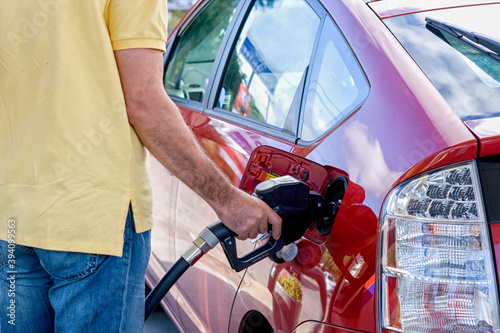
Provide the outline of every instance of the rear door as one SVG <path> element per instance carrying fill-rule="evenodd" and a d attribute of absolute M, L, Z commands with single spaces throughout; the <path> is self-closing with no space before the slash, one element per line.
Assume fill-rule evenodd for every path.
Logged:
<path fill-rule="evenodd" d="M 239 186 L 251 154 L 257 147 L 264 146 L 274 147 L 284 152 L 292 150 L 297 139 L 300 106 L 306 76 L 320 32 L 323 8 L 314 8 L 305 0 L 267 1 L 245 1 L 215 0 L 202 5 L 194 19 L 185 23 L 172 45 L 166 67 L 164 80 L 166 90 L 179 107 L 184 116 L 191 125 L 196 138 L 219 168 L 224 172 L 235 186 Z M 210 329 L 218 332 L 226 331 L 230 308 L 243 272 L 237 273 L 230 271 L 222 251 L 217 248 L 204 258 L 176 286 L 176 301 L 170 305 L 177 306 L 188 331 Z M 175 251 L 180 254 L 197 234 L 202 229 L 216 218 L 211 209 L 183 184 L 178 184 L 175 208 Z"/>
<path fill-rule="evenodd" d="M 324 191 L 329 183 L 340 176 L 344 177 L 338 186 L 345 187 L 346 173 L 328 166 L 323 166 L 290 153 L 297 148 L 296 142 L 308 145 L 323 136 L 358 107 L 368 92 L 368 86 L 364 77 L 358 85 L 358 78 L 362 73 L 343 38 L 322 6 L 316 1 L 302 0 L 247 1 L 216 0 L 203 2 L 182 26 L 170 43 L 164 79 L 166 90 L 178 106 L 200 143 L 212 159 L 234 184 L 251 193 L 257 183 L 268 177 L 279 175 L 291 175 L 306 182 L 313 190 Z M 170 296 L 176 298 L 169 306 L 176 308 L 187 331 L 226 331 L 232 303 L 244 273 L 231 272 L 220 247 L 216 247 L 179 281 Z M 182 183 L 177 183 L 173 218 L 175 222 L 175 253 L 180 254 L 202 229 L 217 218 L 209 207 Z M 256 271 L 268 278 L 272 262 L 265 259 Z M 307 238 L 320 242 L 325 242 L 313 229 Z M 240 251 L 245 252 L 253 246 L 250 242 L 242 242 Z M 318 298 L 319 292 L 308 298 Z M 324 280 L 320 289 L 325 290 Z"/>

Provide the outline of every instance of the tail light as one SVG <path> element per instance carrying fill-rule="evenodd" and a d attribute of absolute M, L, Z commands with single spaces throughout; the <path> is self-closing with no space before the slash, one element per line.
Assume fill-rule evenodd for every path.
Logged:
<path fill-rule="evenodd" d="M 500 332 L 497 292 L 489 232 L 485 216 L 478 174 L 475 162 L 468 162 L 428 174 L 402 184 L 393 190 L 388 197 L 381 217 L 380 238 L 380 271 L 379 278 L 381 297 L 379 313 L 383 329 L 400 332 Z"/>

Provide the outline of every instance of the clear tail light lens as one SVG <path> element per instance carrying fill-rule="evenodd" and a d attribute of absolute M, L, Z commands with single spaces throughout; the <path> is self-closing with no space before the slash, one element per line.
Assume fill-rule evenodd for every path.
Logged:
<path fill-rule="evenodd" d="M 490 239 L 481 196 L 480 184 L 475 162 L 469 162 L 429 174 L 402 184 L 393 190 L 387 199 L 381 220 L 380 241 L 380 266 L 381 306 L 380 311 L 383 328 L 403 332 L 500 332 L 497 292 Z"/>

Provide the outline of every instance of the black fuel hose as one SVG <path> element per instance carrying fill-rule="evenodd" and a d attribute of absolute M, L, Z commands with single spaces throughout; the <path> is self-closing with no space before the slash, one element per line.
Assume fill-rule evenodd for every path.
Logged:
<path fill-rule="evenodd" d="M 185 272 L 190 266 L 188 262 L 181 256 L 168 271 L 168 274 L 165 274 L 158 284 L 156 285 L 146 298 L 145 313 L 145 320 L 149 319 L 148 318 L 162 299 L 168 292 L 170 289 Z"/>
<path fill-rule="evenodd" d="M 189 247 L 185 250 L 181 257 L 177 260 L 153 289 L 146 298 L 145 303 L 145 322 L 170 289 L 187 270 L 188 268 L 192 266 L 206 253 L 217 245 L 220 241 L 229 237 L 233 237 L 236 235 L 225 226 L 220 220 L 203 229 L 202 231 Z"/>

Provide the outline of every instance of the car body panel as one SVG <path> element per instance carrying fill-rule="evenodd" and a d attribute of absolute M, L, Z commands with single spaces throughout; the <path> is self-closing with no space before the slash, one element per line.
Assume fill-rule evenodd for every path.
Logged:
<path fill-rule="evenodd" d="M 334 19 L 348 41 L 353 41 L 350 45 L 361 63 L 371 85 L 370 95 L 361 108 L 343 123 L 324 140 L 308 147 L 295 146 L 293 153 L 303 156 L 323 150 L 320 145 L 330 146 L 323 149 L 329 151 L 329 155 L 321 158 L 317 163 L 324 164 L 326 159 L 341 163 L 337 167 L 353 175 L 345 164 L 349 163 L 353 165 L 360 163 L 353 161 L 355 154 L 364 155 L 363 151 L 352 154 L 352 149 L 346 152 L 350 148 L 356 145 L 344 128 L 349 127 L 366 127 L 371 130 L 363 135 L 367 139 L 362 142 L 369 145 L 379 145 L 382 149 L 382 155 L 375 159 L 385 161 L 389 169 L 401 174 L 405 172 L 416 163 L 434 154 L 454 146 L 460 152 L 463 145 L 470 146 L 477 144 L 475 138 L 467 129 L 411 58 L 381 21 L 374 19 L 373 13 L 362 2 L 346 0 L 345 4 L 335 1 L 324 1 L 325 7 L 330 13 L 335 13 Z M 466 160 L 475 157 L 475 153 L 468 152 L 457 153 L 458 159 Z M 387 84 L 387 77 L 391 78 L 391 85 Z M 344 150 L 343 154 L 337 157 L 339 150 Z M 384 154 L 384 150 L 391 153 Z"/>
<path fill-rule="evenodd" d="M 326 286 L 322 269 L 315 269 L 321 258 L 321 244 L 325 243 L 327 237 L 318 235 L 313 228 L 305 232 L 304 239 L 298 242 L 299 252 L 299 258 L 304 258 L 297 268 L 290 262 L 278 264 L 269 260 L 264 260 L 254 265 L 255 269 L 248 269 L 244 282 L 251 281 L 242 285 L 238 292 L 231 319 L 231 327 L 237 327 L 250 310 L 258 311 L 266 316 L 272 314 L 267 320 L 275 328 L 276 332 L 289 332 L 303 320 L 310 319 L 322 320 L 326 317 L 327 305 Z M 325 167 L 278 149 L 267 146 L 261 146 L 256 149 L 251 156 L 241 186 L 244 191 L 251 192 L 257 184 L 271 177 L 282 175 L 291 175 L 304 181 L 309 185 L 310 189 L 322 193 L 328 184 L 339 177 L 348 177 L 345 173 L 335 168 Z M 296 270 L 290 273 L 300 275 L 300 279 L 307 277 L 315 282 L 304 284 L 303 298 L 301 302 L 297 302 L 278 282 L 278 277 L 292 269 Z M 244 253 L 248 253 L 253 249 L 253 245 L 248 242 L 243 242 L 239 248 Z M 316 303 L 318 292 L 321 296 L 320 304 Z M 316 253 L 315 258 L 311 261 L 311 253 Z M 308 262 L 304 270 L 300 270 L 304 267 L 304 262 Z M 317 312 L 318 306 L 323 310 Z M 287 310 L 277 311 L 283 308 Z"/>
<path fill-rule="evenodd" d="M 404 7 L 391 1 L 373 2 L 369 6 L 360 0 L 324 1 L 323 6 L 339 27 L 359 61 L 370 84 L 370 93 L 362 105 L 315 143 L 293 142 L 253 124 L 248 125 L 220 116 L 208 106 L 175 100 L 199 142 L 232 183 L 249 192 L 272 171 L 280 175 L 291 174 L 300 179 L 305 171 L 316 170 L 308 185 L 321 192 L 324 188 L 324 180 L 342 175 L 350 179 L 331 233 L 326 238 L 310 230 L 297 244 L 301 252 L 293 261 L 279 264 L 266 259 L 239 273 L 231 270 L 220 247 L 214 249 L 183 276 L 162 303 L 184 332 L 238 332 L 249 312 L 259 311 L 276 332 L 377 332 L 375 283 L 379 215 L 386 195 L 396 185 L 410 178 L 433 169 L 483 156 L 500 153 L 500 118 L 462 122 L 377 15 L 383 18 L 421 11 L 476 4 L 470 1 L 408 1 Z M 155 204 L 154 209 L 153 254 L 148 277 L 149 284 L 155 283 L 173 262 L 204 227 L 217 219 L 208 205 L 156 163 L 151 163 Z M 277 280 L 283 276 L 294 282 L 293 273 L 302 291 L 302 299 L 299 303 Z M 493 224 L 491 230 L 497 265 L 500 265 L 500 228 Z M 239 242 L 238 249 L 248 253 L 254 245 L 248 242 Z M 281 159 L 289 161 L 278 166 L 279 172 L 268 166 Z M 221 78 L 218 71 L 212 78 Z M 167 195 L 161 188 L 171 190 Z"/>
<path fill-rule="evenodd" d="M 239 186 L 242 177 L 251 153 L 258 147 L 263 145 L 276 147 L 287 152 L 293 147 L 291 143 L 281 140 L 274 139 L 268 135 L 251 130 L 236 124 L 232 124 L 219 118 L 205 114 L 201 114 L 193 128 L 193 130 L 199 142 L 206 150 L 209 155 L 228 177 L 235 186 Z"/>

